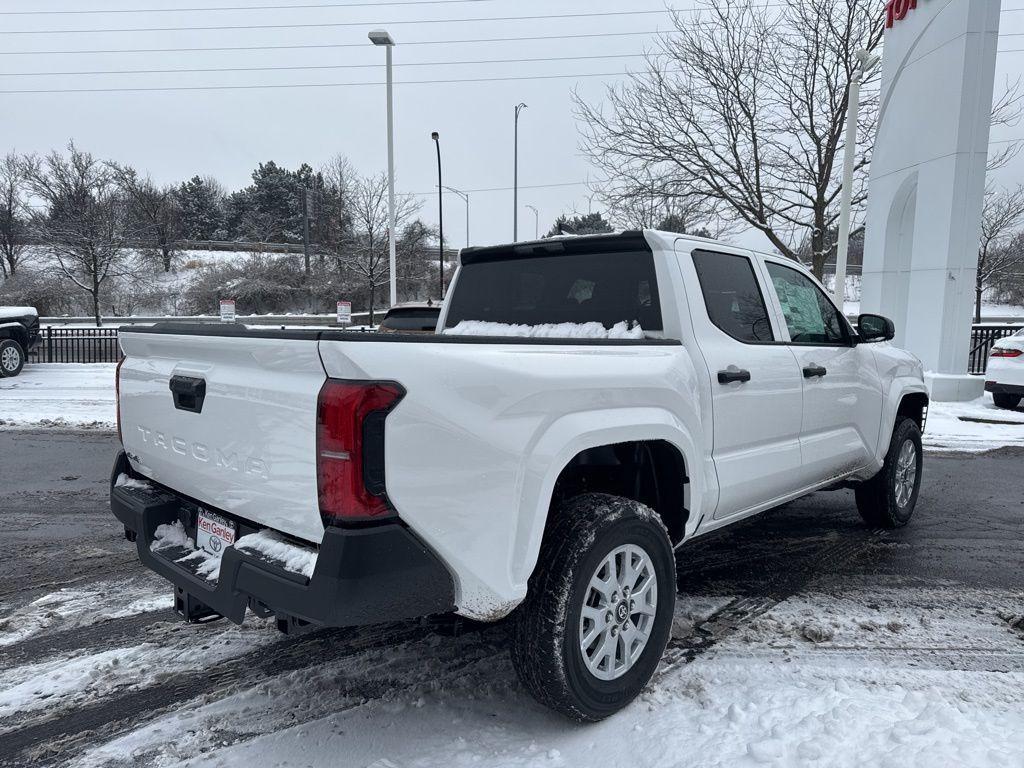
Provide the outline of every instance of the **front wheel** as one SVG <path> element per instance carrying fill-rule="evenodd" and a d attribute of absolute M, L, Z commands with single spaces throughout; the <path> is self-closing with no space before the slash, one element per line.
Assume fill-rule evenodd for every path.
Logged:
<path fill-rule="evenodd" d="M 18 375 L 21 371 L 23 367 L 25 359 L 24 351 L 19 343 L 11 339 L 0 340 L 0 377 L 13 377 Z"/>
<path fill-rule="evenodd" d="M 868 524 L 890 529 L 905 526 L 910 520 L 916 505 L 922 476 L 923 456 L 920 428 L 914 420 L 905 417 L 895 425 L 889 448 L 882 468 L 876 476 L 858 486 L 855 492 L 857 507 L 862 517 Z"/>
<path fill-rule="evenodd" d="M 675 568 L 673 551 L 665 525 L 653 510 L 634 500 L 603 494 L 584 494 L 566 502 L 547 532 L 526 600 L 519 608 L 513 631 L 512 659 L 519 678 L 533 696 L 547 706 L 579 721 L 598 721 L 622 709 L 640 693 L 652 677 L 669 638 L 675 599 Z"/>
<path fill-rule="evenodd" d="M 1003 409 L 1016 409 L 1020 403 L 1022 398 L 1020 395 L 1016 395 L 1003 393 L 993 393 L 993 400 L 995 407 Z"/>

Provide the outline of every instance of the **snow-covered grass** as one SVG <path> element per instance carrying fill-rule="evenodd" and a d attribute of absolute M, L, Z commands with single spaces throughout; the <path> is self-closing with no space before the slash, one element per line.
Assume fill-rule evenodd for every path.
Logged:
<path fill-rule="evenodd" d="M 87 364 L 52 364 L 30 363 L 25 365 L 20 375 L 13 378 L 0 378 L 0 427 L 46 427 L 115 429 L 116 415 L 114 376 L 115 365 L 103 363 Z"/>

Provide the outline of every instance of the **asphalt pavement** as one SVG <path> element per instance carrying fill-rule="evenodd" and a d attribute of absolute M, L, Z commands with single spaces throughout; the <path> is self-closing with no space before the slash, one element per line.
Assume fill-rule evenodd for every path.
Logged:
<path fill-rule="evenodd" d="M 991 590 L 1018 592 L 1024 584 L 1024 449 L 1003 449 L 982 454 L 927 454 L 921 495 L 913 523 L 897 532 L 872 529 L 859 520 L 850 490 L 818 493 L 685 545 L 679 552 L 679 590 L 689 597 L 730 600 L 707 624 L 672 639 L 668 664 L 691 663 L 719 640 L 792 597 L 810 591 L 838 596 L 886 588 L 937 590 L 937 594 Z M 143 636 L 156 647 L 190 642 L 220 630 L 183 628 L 165 608 L 66 626 L 31 612 L 30 602 L 64 589 L 88 593 L 91 584 L 126 584 L 126 596 L 170 589 L 138 565 L 134 550 L 107 509 L 107 484 L 118 440 L 107 432 L 11 431 L 0 431 L 0 474 L 5 492 L 0 521 L 0 631 L 19 632 L 12 615 L 32 615 L 39 624 L 16 642 L 0 646 L 0 668 L 50 654 L 86 655 Z M 371 630 L 326 632 L 264 644 L 263 626 L 246 630 L 253 650 L 223 663 L 216 674 L 163 673 L 162 682 L 115 689 L 121 692 L 40 716 L 33 713 L 0 718 L 0 742 L 7 745 L 0 764 L 57 763 L 92 744 L 136 727 L 201 694 L 210 699 L 253 684 L 264 674 L 308 667 L 370 647 L 386 647 L 426 633 L 475 632 L 455 624 L 410 622 Z M 505 652 L 501 626 L 468 646 L 474 655 Z M 356 692 L 363 700 L 387 692 L 396 680 L 371 678 Z M 1024 654 L 1003 659 L 995 669 L 1024 669 Z M 107 589 L 102 599 L 117 601 Z"/>

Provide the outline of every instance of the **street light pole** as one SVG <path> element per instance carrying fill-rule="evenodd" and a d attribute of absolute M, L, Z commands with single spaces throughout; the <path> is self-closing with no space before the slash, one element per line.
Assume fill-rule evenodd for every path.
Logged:
<path fill-rule="evenodd" d="M 537 208 L 532 205 L 527 204 L 525 207 L 529 209 L 534 213 L 535 219 L 535 240 L 539 238 L 539 213 Z"/>
<path fill-rule="evenodd" d="M 871 54 L 867 51 L 861 50 L 856 55 L 858 65 L 851 78 L 849 87 L 842 187 L 841 194 L 835 282 L 833 292 L 834 300 L 841 312 L 844 308 L 847 265 L 851 221 L 852 189 L 857 137 L 861 83 L 870 70 L 879 61 L 879 56 Z"/>
<path fill-rule="evenodd" d="M 514 194 L 513 209 L 513 221 L 514 233 L 513 242 L 518 241 L 518 122 L 521 111 L 528 106 L 524 103 L 518 103 L 514 109 L 514 181 L 513 190 Z"/>
<path fill-rule="evenodd" d="M 387 130 L 389 217 L 389 271 L 390 305 L 394 306 L 397 302 L 396 231 L 396 215 L 394 165 L 393 95 L 392 50 L 395 44 L 394 40 L 386 30 L 379 29 L 369 32 L 368 36 L 373 45 L 386 47 Z"/>
<path fill-rule="evenodd" d="M 466 206 L 466 229 L 465 242 L 467 248 L 470 244 L 470 202 L 469 193 L 447 186 L 442 187 L 442 189 L 453 193 L 460 197 L 464 202 Z"/>
<path fill-rule="evenodd" d="M 435 131 L 430 135 L 436 146 L 437 154 L 438 177 L 439 231 L 439 301 L 443 301 L 444 295 L 444 249 L 443 226 L 443 193 L 441 156 L 439 138 L 439 133 Z"/>

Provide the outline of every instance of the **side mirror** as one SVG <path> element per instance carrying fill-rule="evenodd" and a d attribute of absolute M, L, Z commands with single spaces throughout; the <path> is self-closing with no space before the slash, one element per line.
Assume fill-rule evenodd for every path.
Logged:
<path fill-rule="evenodd" d="M 895 334 L 895 326 L 892 320 L 881 315 L 869 314 L 861 314 L 858 318 L 857 325 L 859 340 L 867 343 L 893 340 Z"/>

